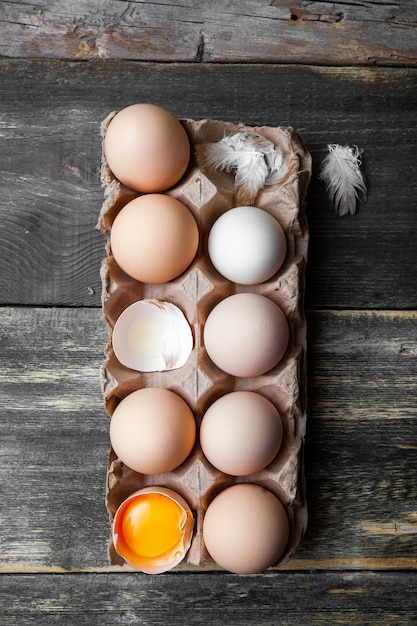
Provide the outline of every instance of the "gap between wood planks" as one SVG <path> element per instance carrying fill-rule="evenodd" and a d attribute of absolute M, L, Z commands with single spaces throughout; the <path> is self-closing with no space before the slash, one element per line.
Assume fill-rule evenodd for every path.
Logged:
<path fill-rule="evenodd" d="M 363 572 L 373 570 L 385 571 L 406 570 L 415 570 L 417 566 L 417 557 L 410 557 L 366 558 L 348 558 L 310 559 L 299 559 L 295 556 L 287 563 L 277 568 L 270 568 L 264 574 L 271 574 L 288 571 L 299 572 L 315 570 L 316 571 L 338 571 Z M 52 574 L 85 573 L 138 573 L 128 565 L 122 566 L 114 565 L 79 568 L 66 568 L 58 566 L 42 566 L 23 563 L 7 565 L 0 565 L 0 576 L 4 574 Z M 174 572 L 199 574 L 210 573 L 227 573 L 214 563 L 210 563 L 203 568 L 198 569 L 188 565 L 179 566 Z"/>

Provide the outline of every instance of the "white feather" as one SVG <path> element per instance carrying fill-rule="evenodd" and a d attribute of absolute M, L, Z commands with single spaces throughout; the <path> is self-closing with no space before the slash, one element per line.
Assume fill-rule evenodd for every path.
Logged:
<path fill-rule="evenodd" d="M 242 204 L 252 204 L 259 191 L 267 184 L 271 184 L 283 177 L 286 172 L 286 167 L 283 155 L 280 149 L 275 147 L 273 143 L 256 133 L 243 131 L 237 133 L 225 135 L 222 140 L 215 143 L 204 144 L 198 145 L 197 156 L 200 166 L 224 170 L 228 173 L 235 169 L 235 192 L 237 201 Z"/>
<path fill-rule="evenodd" d="M 329 153 L 322 162 L 320 177 L 326 184 L 337 213 L 342 216 L 348 214 L 354 214 L 356 211 L 357 200 L 365 201 L 367 194 L 366 184 L 360 170 L 362 150 L 355 146 L 342 146 L 338 144 L 330 144 L 328 147 Z"/>

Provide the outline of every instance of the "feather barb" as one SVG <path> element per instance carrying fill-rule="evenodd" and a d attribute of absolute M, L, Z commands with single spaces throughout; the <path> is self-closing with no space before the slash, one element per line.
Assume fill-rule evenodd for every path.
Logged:
<path fill-rule="evenodd" d="M 243 131 L 233 134 L 225 135 L 221 140 L 215 143 L 202 144 L 197 147 L 197 157 L 200 167 L 204 167 L 223 170 L 228 173 L 234 171 L 234 185 L 237 202 L 241 204 L 252 204 L 260 190 L 266 185 L 274 183 L 281 179 L 288 171 L 282 151 L 271 142 L 257 133 Z"/>
<path fill-rule="evenodd" d="M 355 146 L 342 146 L 338 144 L 328 144 L 328 150 L 329 152 L 323 161 L 321 167 L 320 178 L 324 181 L 337 213 L 342 216 L 348 214 L 354 214 L 356 210 L 357 201 L 366 201 L 367 195 L 366 185 L 362 174 L 360 170 L 362 150 Z"/>

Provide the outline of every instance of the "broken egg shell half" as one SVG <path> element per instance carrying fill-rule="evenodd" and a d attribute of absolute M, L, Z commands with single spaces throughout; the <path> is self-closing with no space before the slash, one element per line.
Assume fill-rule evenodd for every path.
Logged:
<path fill-rule="evenodd" d="M 193 337 L 191 328 L 181 310 L 175 305 L 169 302 L 148 299 L 137 301 L 126 308 L 117 319 L 112 334 L 112 341 L 114 352 L 120 363 L 126 367 L 137 371 L 146 372 L 164 371 L 180 368 L 185 364 L 193 349 Z"/>
<path fill-rule="evenodd" d="M 136 491 L 123 501 L 117 510 L 113 522 L 112 531 L 114 546 L 119 555 L 129 564 L 136 569 L 149 574 L 156 574 L 165 572 L 173 568 L 183 560 L 190 546 L 194 527 L 194 520 L 192 512 L 187 502 L 179 494 L 172 490 L 164 487 L 152 486 Z"/>

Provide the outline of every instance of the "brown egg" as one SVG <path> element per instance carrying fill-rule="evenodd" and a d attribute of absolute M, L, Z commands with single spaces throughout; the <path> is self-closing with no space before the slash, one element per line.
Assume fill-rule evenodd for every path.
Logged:
<path fill-rule="evenodd" d="M 186 132 L 179 120 L 166 110 L 156 105 L 141 103 L 128 106 L 117 113 L 108 126 L 104 140 L 104 153 L 111 171 L 122 183 L 135 190 L 143 192 L 160 192 L 168 189 L 177 183 L 186 171 L 190 158 L 190 143 Z"/>
<path fill-rule="evenodd" d="M 209 406 L 203 417 L 200 428 L 200 442 L 203 453 L 213 466 L 225 473 L 235 476 L 249 475 L 265 468 L 275 457 L 281 445 L 283 430 L 281 418 L 275 406 L 268 399 L 257 393 L 250 391 L 235 391 L 222 396 Z"/>
<path fill-rule="evenodd" d="M 224 371 L 235 376 L 244 377 L 258 376 L 272 369 L 281 359 L 286 351 L 289 339 L 289 329 L 287 321 L 283 312 L 272 300 L 259 294 L 248 292 L 235 294 L 220 301 L 209 314 L 204 329 L 204 340 L 206 349 L 209 356 L 216 365 Z"/>
<path fill-rule="evenodd" d="M 182 203 L 176 199 L 163 194 L 145 194 L 131 201 L 123 207 L 114 220 L 111 230 L 110 238 L 111 250 L 118 265 L 132 278 L 147 283 L 162 283 L 170 281 L 181 274 L 192 262 L 197 251 L 199 240 L 198 226 L 190 210 Z"/>
<path fill-rule="evenodd" d="M 224 569 L 240 574 L 258 573 L 276 564 L 283 554 L 289 539 L 289 521 L 283 505 L 273 493 L 257 484 L 236 484 L 226 489 L 216 496 L 207 509 L 203 523 L 203 536 L 206 547 L 213 560 Z"/>
<path fill-rule="evenodd" d="M 196 428 L 194 416 L 187 403 L 177 394 L 167 389 L 155 387 L 147 387 L 134 391 L 121 401 L 113 413 L 110 424 L 110 438 L 113 449 L 122 462 L 135 471 L 145 474 L 157 474 L 171 471 L 183 463 L 190 453 L 193 447 L 196 435 Z"/>

